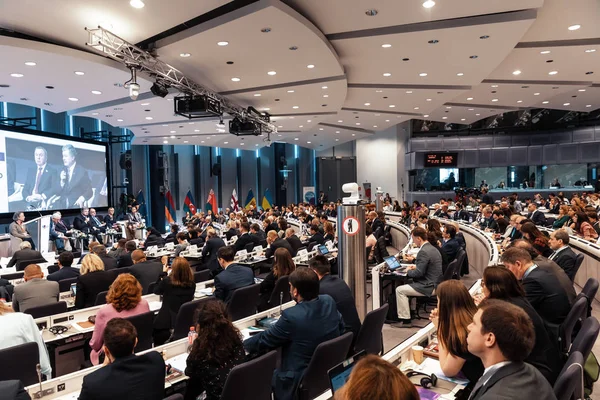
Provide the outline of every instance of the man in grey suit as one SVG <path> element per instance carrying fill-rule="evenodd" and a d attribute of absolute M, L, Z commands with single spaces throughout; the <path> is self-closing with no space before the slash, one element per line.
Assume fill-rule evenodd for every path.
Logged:
<path fill-rule="evenodd" d="M 58 282 L 49 281 L 44 279 L 44 275 L 39 265 L 35 264 L 31 264 L 26 267 L 24 271 L 24 280 L 27 282 L 15 286 L 12 305 L 14 310 L 18 312 L 23 312 L 30 308 L 52 304 L 58 302 L 59 298 L 59 286 Z"/>
<path fill-rule="evenodd" d="M 521 308 L 501 300 L 487 300 L 482 303 L 473 318 L 473 322 L 468 326 L 468 351 L 481 359 L 486 370 L 472 390 L 469 400 L 514 399 L 530 399 L 535 398 L 547 400 L 556 400 L 553 390 L 544 376 L 533 366 L 524 362 L 534 346 L 535 336 L 533 325 L 530 318 Z"/>
<path fill-rule="evenodd" d="M 42 262 L 44 259 L 43 255 L 38 251 L 31 248 L 31 244 L 26 241 L 20 242 L 19 250 L 14 253 L 12 257 L 7 266 L 7 268 L 12 268 L 14 265 L 17 269 L 17 271 L 23 270 L 25 268 L 19 266 L 19 262 L 29 260 L 33 262 Z"/>
<path fill-rule="evenodd" d="M 412 278 L 413 282 L 408 284 L 402 285 L 396 288 L 396 300 L 398 317 L 401 321 L 391 326 L 395 327 L 408 328 L 412 327 L 411 322 L 411 308 L 408 297 L 415 297 L 432 296 L 434 289 L 440 281 L 442 277 L 442 260 L 440 252 L 427 241 L 427 233 L 425 229 L 418 227 L 413 230 L 411 235 L 414 244 L 420 248 L 415 261 L 416 265 L 407 267 L 407 277 Z M 407 261 L 412 261 L 413 257 L 407 256 Z"/>

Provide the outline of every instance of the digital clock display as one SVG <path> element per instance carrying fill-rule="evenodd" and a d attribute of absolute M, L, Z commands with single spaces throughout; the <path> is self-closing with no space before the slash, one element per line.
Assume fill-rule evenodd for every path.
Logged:
<path fill-rule="evenodd" d="M 424 164 L 425 167 L 457 167 L 457 159 L 458 153 L 425 153 L 425 157 Z"/>

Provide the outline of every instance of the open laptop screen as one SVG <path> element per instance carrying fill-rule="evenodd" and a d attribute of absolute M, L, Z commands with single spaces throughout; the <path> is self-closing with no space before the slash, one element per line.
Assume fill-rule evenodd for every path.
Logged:
<path fill-rule="evenodd" d="M 332 392 L 334 393 L 338 390 L 348 381 L 350 374 L 356 363 L 356 362 L 366 354 L 364 350 L 363 350 L 339 364 L 334 367 L 328 371 L 328 375 Z"/>

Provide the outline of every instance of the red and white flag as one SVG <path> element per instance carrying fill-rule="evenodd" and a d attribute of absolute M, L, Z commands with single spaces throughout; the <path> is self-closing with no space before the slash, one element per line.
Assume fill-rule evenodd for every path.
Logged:
<path fill-rule="evenodd" d="M 233 189 L 230 205 L 233 212 L 237 212 L 239 211 L 239 207 L 237 194 L 235 189 Z"/>

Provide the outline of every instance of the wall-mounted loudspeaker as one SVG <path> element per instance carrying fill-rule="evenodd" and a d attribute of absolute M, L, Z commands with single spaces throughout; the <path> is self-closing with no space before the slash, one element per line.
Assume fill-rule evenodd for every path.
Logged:
<path fill-rule="evenodd" d="M 132 168 L 132 159 L 130 151 L 123 153 L 120 155 L 120 159 L 119 164 L 122 169 L 127 170 L 131 170 Z"/>
<path fill-rule="evenodd" d="M 216 176 L 220 176 L 221 174 L 221 164 L 219 163 L 214 163 L 212 167 L 212 175 Z"/>

